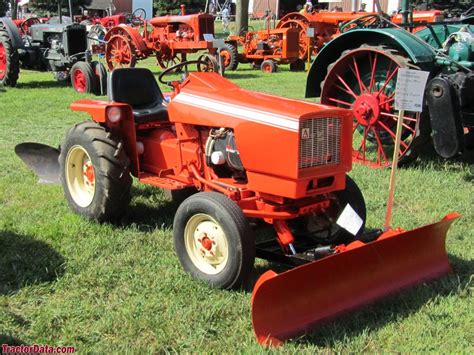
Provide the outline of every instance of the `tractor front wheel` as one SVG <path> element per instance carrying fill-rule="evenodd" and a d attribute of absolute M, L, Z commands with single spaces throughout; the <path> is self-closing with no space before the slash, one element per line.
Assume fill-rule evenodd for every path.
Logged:
<path fill-rule="evenodd" d="M 17 51 L 13 47 L 12 43 L 8 34 L 5 30 L 0 29 L 0 86 L 8 86 L 12 87 L 16 86 L 17 81 L 19 76 L 20 69 L 19 56 Z"/>
<path fill-rule="evenodd" d="M 72 67 L 70 72 L 71 82 L 73 87 L 76 92 L 85 93 L 91 93 L 95 90 L 96 86 L 96 77 L 93 70 L 91 64 L 84 62 L 76 62 Z"/>
<path fill-rule="evenodd" d="M 124 150 L 123 142 L 105 128 L 93 122 L 87 121 L 76 125 L 69 130 L 61 148 L 59 159 L 61 175 L 61 181 L 67 202 L 73 211 L 92 220 L 103 221 L 113 221 L 125 211 L 130 199 L 130 190 L 132 181 L 129 170 L 130 162 Z"/>
<path fill-rule="evenodd" d="M 106 95 L 107 91 L 107 72 L 104 65 L 101 63 L 97 61 L 93 61 L 92 63 L 91 61 L 91 66 L 94 73 L 95 78 L 95 82 L 96 84 L 93 91 L 95 95 Z"/>
<path fill-rule="evenodd" d="M 202 192 L 191 196 L 184 201 L 177 210 L 174 220 L 173 226 L 174 246 L 179 259 L 185 271 L 189 272 L 194 278 L 203 280 L 213 286 L 226 289 L 236 288 L 246 281 L 253 267 L 255 256 L 255 245 L 248 221 L 236 203 L 220 193 L 210 192 Z"/>
<path fill-rule="evenodd" d="M 265 60 L 261 63 L 260 67 L 261 71 L 265 73 L 273 73 L 277 71 L 277 64 L 272 60 Z"/>
<path fill-rule="evenodd" d="M 343 52 L 339 59 L 330 65 L 325 79 L 321 85 L 321 103 L 351 109 L 354 115 L 353 132 L 353 160 L 371 166 L 382 167 L 390 165 L 393 154 L 396 128 L 398 120 L 398 111 L 394 108 L 395 91 L 398 69 L 403 68 L 420 69 L 413 65 L 406 55 L 394 49 L 384 46 L 376 46 L 362 45 L 361 47 Z M 426 142 L 428 128 L 425 120 L 420 119 L 420 113 L 412 112 L 405 112 L 403 119 L 403 126 L 401 144 L 398 154 L 400 163 L 405 163 L 416 158 L 416 147 Z"/>

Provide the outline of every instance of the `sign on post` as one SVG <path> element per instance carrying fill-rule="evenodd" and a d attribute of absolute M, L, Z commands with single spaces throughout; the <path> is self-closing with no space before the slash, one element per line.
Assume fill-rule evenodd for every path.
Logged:
<path fill-rule="evenodd" d="M 397 119 L 397 126 L 395 139 L 391 173 L 390 177 L 389 190 L 384 228 L 387 231 L 390 227 L 395 187 L 395 178 L 398 165 L 401 138 L 405 111 L 420 112 L 423 110 L 423 100 L 426 83 L 430 72 L 402 68 L 398 68 L 397 81 L 395 91 L 395 109 L 399 111 Z"/>
<path fill-rule="evenodd" d="M 395 91 L 395 109 L 414 112 L 421 112 L 423 107 L 423 102 L 424 92 L 429 73 L 430 72 L 403 68 L 399 68 L 398 73 Z"/>

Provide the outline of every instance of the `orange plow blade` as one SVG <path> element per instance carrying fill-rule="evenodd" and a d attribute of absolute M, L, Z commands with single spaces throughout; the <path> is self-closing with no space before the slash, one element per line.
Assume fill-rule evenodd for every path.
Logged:
<path fill-rule="evenodd" d="M 365 244 L 359 241 L 351 243 L 337 253 L 278 274 L 269 270 L 258 279 L 252 295 L 252 319 L 254 331 L 259 343 L 277 345 L 290 338 L 302 333 L 322 321 L 329 319 L 405 287 L 411 286 L 421 281 L 436 278 L 451 271 L 445 248 L 445 241 L 448 229 L 458 214 L 453 213 L 438 222 L 409 231 L 391 230 L 380 235 L 375 241 Z"/>

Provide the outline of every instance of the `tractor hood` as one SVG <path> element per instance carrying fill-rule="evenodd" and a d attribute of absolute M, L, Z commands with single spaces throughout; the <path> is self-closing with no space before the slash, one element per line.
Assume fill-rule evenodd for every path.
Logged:
<path fill-rule="evenodd" d="M 233 129 L 239 154 L 248 178 L 248 187 L 256 191 L 276 194 L 287 197 L 296 198 L 307 196 L 312 187 L 321 186 L 322 180 L 315 181 L 315 177 L 325 180 L 327 190 L 340 189 L 344 188 L 345 174 L 351 169 L 352 115 L 348 110 L 291 99 L 245 90 L 214 73 L 191 73 L 182 86 L 180 92 L 174 96 L 168 106 L 169 119 L 173 122 L 201 126 Z"/>

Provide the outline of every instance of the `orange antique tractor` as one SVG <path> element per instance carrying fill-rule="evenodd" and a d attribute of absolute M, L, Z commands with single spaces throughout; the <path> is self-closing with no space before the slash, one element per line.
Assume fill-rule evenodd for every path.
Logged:
<path fill-rule="evenodd" d="M 142 60 L 152 55 L 156 56 L 159 66 L 164 69 L 181 61 L 185 61 L 187 53 L 194 53 L 200 51 L 208 51 L 208 54 L 204 54 L 202 59 L 217 67 L 217 61 L 213 55 L 216 51 L 213 47 L 212 40 L 206 40 L 204 35 L 214 36 L 214 18 L 208 14 L 195 14 L 182 16 L 165 16 L 152 18 L 149 23 L 143 19 L 143 24 L 140 28 L 121 25 L 111 28 L 106 34 L 104 39 L 106 43 L 105 52 L 107 67 L 111 70 L 117 67 L 134 67 L 137 60 Z"/>
<path fill-rule="evenodd" d="M 201 61 L 186 61 L 164 70 L 158 78 L 173 87 L 173 93 L 165 100 L 151 71 L 141 68 L 123 68 L 114 70 L 109 77 L 108 86 L 109 101 L 79 100 L 71 105 L 72 110 L 88 112 L 92 119 L 75 125 L 68 131 L 60 150 L 33 143 L 23 143 L 16 147 L 17 154 L 47 182 L 61 181 L 67 201 L 73 211 L 90 219 L 101 221 L 115 220 L 127 211 L 133 175 L 140 182 L 171 191 L 174 197 L 189 195 L 177 209 L 173 224 L 174 247 L 183 268 L 195 278 L 224 289 L 235 288 L 247 282 L 256 256 L 294 267 L 278 276 L 270 270 L 258 280 L 252 296 L 252 316 L 254 329 L 259 342 L 276 344 L 322 320 L 414 283 L 441 275 L 450 270 L 444 244 L 447 231 L 456 214 L 451 214 L 441 221 L 415 230 L 364 231 L 366 209 L 363 196 L 357 185 L 347 174 L 351 169 L 352 112 L 348 110 L 244 90 L 213 72 L 184 73 L 180 81 L 164 81 L 165 74 L 194 64 L 201 65 Z M 265 228 L 273 233 L 258 233 Z"/>
<path fill-rule="evenodd" d="M 299 33 L 297 29 L 291 28 L 281 28 L 279 29 L 269 29 L 257 31 L 243 31 L 239 35 L 229 36 L 226 42 L 225 48 L 219 51 L 224 60 L 224 65 L 227 70 L 235 70 L 239 63 L 251 63 L 255 68 L 259 68 L 264 72 L 270 73 L 277 71 L 277 64 L 289 64 L 292 71 L 299 71 L 304 70 L 305 64 L 303 60 L 299 58 Z M 242 52 L 238 53 L 239 45 L 243 48 Z"/>

